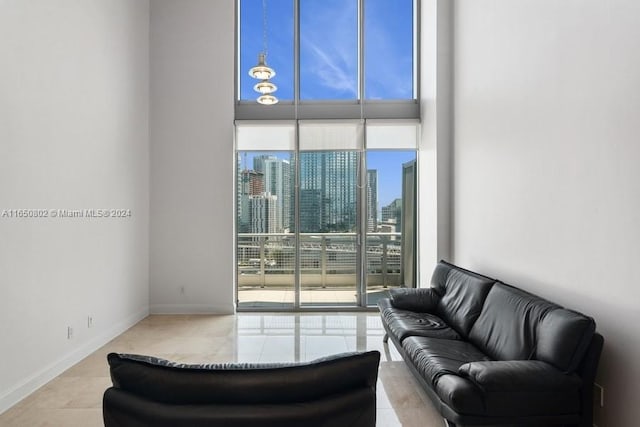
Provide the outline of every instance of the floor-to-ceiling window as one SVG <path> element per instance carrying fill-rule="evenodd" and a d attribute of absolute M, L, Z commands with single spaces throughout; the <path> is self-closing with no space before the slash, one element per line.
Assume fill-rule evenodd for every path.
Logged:
<path fill-rule="evenodd" d="M 416 36 L 417 3 L 410 0 L 238 0 L 238 84 L 236 108 L 237 233 L 236 246 L 238 307 L 245 308 L 363 307 L 372 304 L 392 286 L 414 286 L 415 269 L 416 193 L 416 146 L 418 127 Z M 247 72 L 258 60 L 258 53 L 266 53 L 267 63 L 277 71 L 271 80 L 277 87 L 278 104 L 267 106 L 256 104 L 255 81 Z"/>

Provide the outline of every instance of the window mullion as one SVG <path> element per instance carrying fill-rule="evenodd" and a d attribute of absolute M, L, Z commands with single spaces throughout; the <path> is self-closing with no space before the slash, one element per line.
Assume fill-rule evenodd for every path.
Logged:
<path fill-rule="evenodd" d="M 364 53 L 365 43 L 365 34 L 364 29 L 365 25 L 364 14 L 364 0 L 358 0 L 358 58 L 359 62 L 358 77 L 359 82 L 358 97 L 358 101 L 360 102 L 361 110 L 361 118 L 364 118 L 364 97 L 365 65 Z"/>
<path fill-rule="evenodd" d="M 296 120 L 299 118 L 298 109 L 300 98 L 300 0 L 294 0 L 294 117 Z"/>

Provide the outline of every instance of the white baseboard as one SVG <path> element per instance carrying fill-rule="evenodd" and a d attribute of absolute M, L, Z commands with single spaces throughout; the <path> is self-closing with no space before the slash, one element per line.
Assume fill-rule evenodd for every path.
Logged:
<path fill-rule="evenodd" d="M 234 314 L 234 307 L 230 307 L 227 305 L 222 306 L 202 304 L 155 304 L 150 306 L 150 313 L 153 314 L 219 314 L 221 315 Z"/>
<path fill-rule="evenodd" d="M 7 391 L 0 395 L 0 414 L 1 414 L 57 376 L 89 355 L 149 315 L 149 310 L 147 306 L 138 312 L 130 316 L 113 326 L 103 333 L 91 339 L 65 355 L 56 361 L 44 367 Z"/>

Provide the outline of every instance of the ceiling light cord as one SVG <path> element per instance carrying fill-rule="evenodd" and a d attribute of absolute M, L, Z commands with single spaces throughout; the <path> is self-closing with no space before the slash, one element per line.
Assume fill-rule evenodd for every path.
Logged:
<path fill-rule="evenodd" d="M 261 95 L 257 98 L 257 103 L 264 105 L 275 105 L 279 100 L 272 94 L 277 90 L 277 86 L 269 80 L 275 76 L 275 70 L 267 65 L 266 60 L 268 49 L 268 24 L 267 17 L 266 0 L 262 0 L 263 14 L 263 43 L 262 50 L 258 56 L 258 64 L 249 70 L 249 75 L 254 78 L 260 80 L 254 87 L 254 90 Z"/>
<path fill-rule="evenodd" d="M 266 59 L 268 52 L 267 29 L 267 24 L 268 26 L 267 17 L 266 4 L 266 0 L 262 0 L 263 18 L 263 52 Z"/>

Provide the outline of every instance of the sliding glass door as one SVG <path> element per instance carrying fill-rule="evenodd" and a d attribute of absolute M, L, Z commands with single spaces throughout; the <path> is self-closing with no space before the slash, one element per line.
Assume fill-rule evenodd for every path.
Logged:
<path fill-rule="evenodd" d="M 358 267 L 359 241 L 358 212 L 358 187 L 357 183 L 360 152 L 352 151 L 306 151 L 300 153 L 300 218 L 300 281 L 301 289 L 300 300 L 301 306 L 354 306 L 358 304 L 359 274 Z"/>
<path fill-rule="evenodd" d="M 386 297 L 388 289 L 401 286 L 415 286 L 408 279 L 409 272 L 415 271 L 413 265 L 403 264 L 415 258 L 415 237 L 416 199 L 415 186 L 408 185 L 413 182 L 416 163 L 416 150 L 370 150 L 366 152 L 367 176 L 367 191 L 366 204 L 367 208 L 366 229 L 366 270 L 365 274 L 366 288 L 366 305 L 376 305 L 379 299 Z"/>
<path fill-rule="evenodd" d="M 287 151 L 242 151 L 237 154 L 237 246 L 237 267 L 238 300 L 239 306 L 292 308 L 295 301 L 295 278 L 297 253 L 295 236 L 293 232 L 294 200 L 292 196 L 293 178 L 291 167 L 293 152 Z"/>
<path fill-rule="evenodd" d="M 415 187 L 406 187 L 408 170 L 415 176 L 415 138 L 409 149 L 402 147 L 394 150 L 381 148 L 380 136 L 374 125 L 367 132 L 372 142 L 372 150 L 364 149 L 365 129 L 361 121 L 301 121 L 296 123 L 283 122 L 276 126 L 258 123 L 242 123 L 237 125 L 237 197 L 236 204 L 237 226 L 236 252 L 237 266 L 237 297 L 239 309 L 291 309 L 325 307 L 363 307 L 374 304 L 391 288 L 407 284 L 406 257 L 402 255 L 415 232 Z"/>

